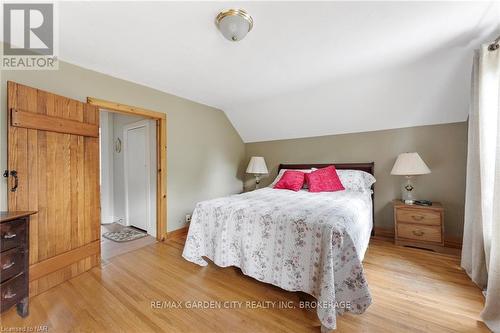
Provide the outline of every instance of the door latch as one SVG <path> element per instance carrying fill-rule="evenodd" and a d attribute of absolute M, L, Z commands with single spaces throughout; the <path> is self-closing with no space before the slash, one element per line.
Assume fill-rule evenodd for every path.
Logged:
<path fill-rule="evenodd" d="M 3 174 L 3 177 L 8 178 L 10 174 L 14 179 L 14 186 L 9 190 L 12 192 L 16 192 L 18 187 L 18 174 L 16 170 L 11 170 L 10 172 L 7 170 L 5 170 Z"/>

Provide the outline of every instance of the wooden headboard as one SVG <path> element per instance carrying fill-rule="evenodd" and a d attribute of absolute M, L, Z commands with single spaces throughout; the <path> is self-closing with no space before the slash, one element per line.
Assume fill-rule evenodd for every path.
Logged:
<path fill-rule="evenodd" d="M 278 173 L 282 169 L 304 169 L 319 168 L 323 168 L 332 165 L 334 165 L 336 169 L 342 170 L 343 169 L 347 169 L 364 171 L 373 175 L 374 177 L 374 161 L 369 163 L 338 163 L 316 164 L 280 164 L 279 166 Z"/>
<path fill-rule="evenodd" d="M 374 162 L 370 162 L 368 163 L 338 163 L 316 164 L 280 164 L 278 170 L 278 174 L 281 169 L 300 169 L 323 168 L 332 165 L 337 169 L 341 170 L 343 169 L 358 170 L 367 172 L 374 176 Z M 375 195 L 374 185 L 372 185 L 372 224 L 373 222 L 372 237 L 374 234 L 374 225 L 375 221 L 374 216 L 374 193 Z"/>

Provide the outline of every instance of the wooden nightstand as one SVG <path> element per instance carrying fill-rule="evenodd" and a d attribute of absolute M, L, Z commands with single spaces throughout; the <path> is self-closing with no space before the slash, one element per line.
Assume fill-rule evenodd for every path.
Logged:
<path fill-rule="evenodd" d="M 441 251 L 444 245 L 444 209 L 440 203 L 435 202 L 430 206 L 408 205 L 399 200 L 393 200 L 394 213 L 395 233 L 395 242 L 397 245 L 408 246 L 430 249 L 436 251 Z"/>

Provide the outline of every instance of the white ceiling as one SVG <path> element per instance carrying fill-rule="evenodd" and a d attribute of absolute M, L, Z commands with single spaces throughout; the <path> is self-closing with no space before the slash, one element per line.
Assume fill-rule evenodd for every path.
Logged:
<path fill-rule="evenodd" d="M 462 121 L 466 119 L 472 49 L 495 35 L 500 19 L 499 5 L 491 2 L 226 2 L 164 2 L 90 3 L 70 2 L 60 4 L 60 58 L 69 62 L 117 77 L 136 82 L 224 110 L 245 142 L 323 135 Z M 255 27 L 242 42 L 232 43 L 224 39 L 215 26 L 214 19 L 220 10 L 232 7 L 244 8 L 254 17 Z"/>

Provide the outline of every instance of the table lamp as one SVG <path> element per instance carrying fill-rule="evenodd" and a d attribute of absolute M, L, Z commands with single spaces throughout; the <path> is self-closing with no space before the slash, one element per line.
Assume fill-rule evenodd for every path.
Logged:
<path fill-rule="evenodd" d="M 414 152 L 412 153 L 405 153 L 399 154 L 390 174 L 393 175 L 400 175 L 405 176 L 406 180 L 403 185 L 402 190 L 403 201 L 407 204 L 413 204 L 415 200 L 414 193 L 415 188 L 412 182 L 412 177 L 418 175 L 428 174 L 432 172 L 421 158 L 418 153 Z"/>
<path fill-rule="evenodd" d="M 251 157 L 250 161 L 246 170 L 246 173 L 253 174 L 255 177 L 256 184 L 255 189 L 259 189 L 258 188 L 260 181 L 260 175 L 264 174 L 268 174 L 268 171 L 264 158 L 259 156 L 255 156 Z"/>

